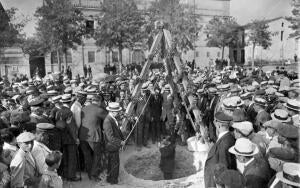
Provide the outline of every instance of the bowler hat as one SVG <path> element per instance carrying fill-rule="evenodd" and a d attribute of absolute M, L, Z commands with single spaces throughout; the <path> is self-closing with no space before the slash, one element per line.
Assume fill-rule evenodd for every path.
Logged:
<path fill-rule="evenodd" d="M 281 147 L 272 147 L 274 148 L 270 148 L 268 152 L 269 156 L 270 157 L 274 158 L 287 162 L 294 162 L 295 158 L 295 154 L 289 149 Z"/>
<path fill-rule="evenodd" d="M 277 130 L 278 134 L 286 138 L 291 139 L 297 139 L 299 136 L 299 128 L 295 126 L 287 124 L 284 124 L 284 126 L 280 126 Z"/>
<path fill-rule="evenodd" d="M 216 113 L 215 116 L 216 121 L 223 123 L 228 123 L 232 121 L 232 117 L 228 115 L 221 111 L 220 111 Z"/>
<path fill-rule="evenodd" d="M 247 120 L 247 118 L 245 112 L 241 109 L 235 109 L 233 112 L 232 116 L 233 120 L 231 121 L 236 122 L 242 122 Z"/>

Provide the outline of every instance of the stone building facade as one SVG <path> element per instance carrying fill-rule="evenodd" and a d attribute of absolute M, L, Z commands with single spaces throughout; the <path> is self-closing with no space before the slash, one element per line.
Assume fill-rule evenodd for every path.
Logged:
<path fill-rule="evenodd" d="M 296 55 L 299 60 L 300 54 L 300 42 L 299 38 L 291 38 L 289 35 L 295 31 L 288 27 L 292 24 L 282 16 L 277 18 L 266 20 L 269 26 L 269 31 L 273 32 L 272 33 L 271 38 L 271 45 L 268 49 L 264 49 L 258 45 L 255 49 L 254 58 L 257 61 L 261 61 L 259 60 L 278 62 L 282 63 L 287 61 L 294 62 L 294 56 Z M 252 56 L 252 52 L 253 52 L 251 43 L 245 47 L 245 58 L 247 63 L 251 65 Z M 245 31 L 246 35 L 245 41 L 248 42 L 247 36 L 247 32 L 249 32 L 246 27 Z"/>

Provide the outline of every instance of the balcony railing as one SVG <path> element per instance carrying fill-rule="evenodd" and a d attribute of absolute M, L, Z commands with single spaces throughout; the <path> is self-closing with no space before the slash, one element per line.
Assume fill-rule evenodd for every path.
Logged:
<path fill-rule="evenodd" d="M 99 9 L 101 6 L 101 2 L 102 4 L 103 0 L 73 0 L 73 5 L 76 7 L 80 8 L 84 8 Z"/>

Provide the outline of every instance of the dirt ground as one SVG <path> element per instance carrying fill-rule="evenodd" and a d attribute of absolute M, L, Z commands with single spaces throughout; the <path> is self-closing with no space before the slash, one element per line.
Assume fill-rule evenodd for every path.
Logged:
<path fill-rule="evenodd" d="M 183 177 L 178 179 L 170 180 L 160 180 L 158 179 L 162 179 L 162 174 L 158 166 L 160 158 L 157 146 L 155 145 L 151 145 L 151 148 L 143 148 L 143 150 L 138 152 L 136 151 L 134 146 L 128 146 L 125 151 L 120 153 L 120 166 L 119 185 L 111 185 L 105 182 L 93 182 L 88 179 L 85 173 L 82 174 L 83 180 L 80 182 L 64 182 L 64 188 L 98 188 L 102 187 L 109 188 L 200 188 L 204 187 L 203 182 L 203 171 L 202 167 L 204 163 L 206 156 L 206 152 L 199 153 L 197 152 L 192 152 L 188 154 L 186 147 L 177 146 L 176 151 L 176 162 L 179 161 L 175 167 L 175 171 L 179 171 L 174 173 L 174 177 Z M 128 169 L 128 164 L 132 164 L 136 158 L 138 165 L 132 167 L 131 172 L 134 176 L 130 174 L 125 169 L 126 163 Z M 185 177 L 182 176 L 185 174 L 190 174 L 193 173 L 192 175 Z M 139 165 L 142 168 L 138 168 Z M 152 181 L 157 179 L 158 181 Z"/>
<path fill-rule="evenodd" d="M 143 152 L 133 156 L 129 159 L 125 165 L 125 168 L 128 173 L 138 178 L 146 180 L 155 180 L 153 181 L 163 180 L 163 174 L 159 167 L 160 161 L 160 153 L 157 148 L 157 150 L 153 149 L 153 150 Z M 197 172 L 195 167 L 193 166 L 194 158 L 191 152 L 187 151 L 185 147 L 176 147 L 175 161 L 175 165 L 174 170 L 173 179 L 176 179 L 189 176 Z"/>

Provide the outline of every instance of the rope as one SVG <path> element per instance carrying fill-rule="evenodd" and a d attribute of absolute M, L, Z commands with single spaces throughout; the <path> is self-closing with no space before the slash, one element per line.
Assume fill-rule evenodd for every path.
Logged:
<path fill-rule="evenodd" d="M 145 105 L 144 105 L 142 110 L 139 116 L 138 117 L 138 118 L 135 123 L 131 130 L 124 141 L 126 143 L 129 138 L 137 125 L 137 123 L 138 123 L 140 118 L 144 111 L 146 106 L 148 103 L 151 96 L 151 93 L 148 97 L 146 102 Z M 155 87 L 157 83 L 157 79 L 154 84 Z M 122 151 L 124 147 L 123 145 L 122 149 Z"/>

